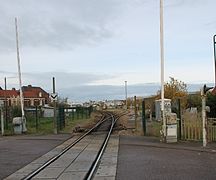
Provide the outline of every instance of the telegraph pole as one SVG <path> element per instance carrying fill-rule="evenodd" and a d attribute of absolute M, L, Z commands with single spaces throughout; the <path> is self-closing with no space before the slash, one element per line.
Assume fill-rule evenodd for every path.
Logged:
<path fill-rule="evenodd" d="M 26 132 L 27 131 L 26 126 L 26 122 L 24 110 L 24 103 L 23 99 L 22 84 L 21 75 L 20 60 L 19 49 L 18 34 L 17 18 L 15 18 L 15 24 L 16 36 L 16 40 L 17 54 L 18 70 L 19 80 L 20 96 L 20 102 L 22 114 L 22 132 Z"/>
<path fill-rule="evenodd" d="M 166 138 L 166 122 L 164 108 L 164 39 L 163 22 L 163 0 L 160 0 L 160 51 L 161 67 L 161 112 L 163 123 L 163 132 L 164 142 Z"/>

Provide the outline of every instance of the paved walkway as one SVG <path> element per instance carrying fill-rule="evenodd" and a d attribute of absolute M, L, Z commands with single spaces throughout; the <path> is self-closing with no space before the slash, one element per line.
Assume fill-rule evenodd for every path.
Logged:
<path fill-rule="evenodd" d="M 168 144 L 160 143 L 159 139 L 147 137 L 139 136 L 120 136 L 119 153 L 118 159 L 117 174 L 117 180 L 142 180 L 146 179 L 149 180 L 164 179 L 169 180 L 173 179 L 182 180 L 201 180 L 205 179 L 214 180 L 216 179 L 216 144 L 211 144 L 208 148 L 203 148 L 201 143 L 182 142 L 174 144 Z"/>
<path fill-rule="evenodd" d="M 34 136 L 28 135 L 12 136 L 8 136 L 0 137 L 0 179 L 2 179 L 7 176 L 26 165 L 30 163 L 30 162 L 43 155 L 70 137 L 70 135 L 66 134 L 61 134 L 59 135 L 52 135 Z"/>
<path fill-rule="evenodd" d="M 158 138 L 139 136 L 120 136 L 120 138 L 116 135 L 112 137 L 107 149 L 102 159 L 96 175 L 95 179 L 100 180 L 107 179 L 112 180 L 116 179 L 123 180 L 163 179 L 192 180 L 207 179 L 212 180 L 216 179 L 216 143 L 209 144 L 207 148 L 202 148 L 202 143 L 182 142 L 171 144 L 160 143 Z M 67 135 L 52 135 L 48 136 L 26 136 L 8 137 L 0 138 L 0 174 L 2 179 L 13 172 L 20 168 L 21 169 L 7 179 L 19 179 L 33 170 L 36 169 L 47 160 L 57 154 L 69 144 L 74 141 L 75 137 L 68 140 L 61 144 L 61 143 L 70 136 Z M 58 143 L 60 145 L 53 149 Z M 22 168 L 26 163 L 28 165 Z"/>
<path fill-rule="evenodd" d="M 90 158 L 90 154 L 96 152 L 99 147 L 96 147 L 101 144 L 96 142 L 95 141 L 95 145 L 90 143 L 92 139 L 92 136 L 88 136 L 86 140 L 84 140 L 65 153 L 63 156 L 58 159 L 47 168 L 40 172 L 34 179 L 48 179 L 57 180 L 55 179 L 69 180 L 73 179 L 78 180 L 83 179 L 87 169 L 88 171 L 90 164 L 88 162 L 92 163 Z M 118 154 L 119 136 L 113 134 L 110 139 L 106 149 L 104 153 L 98 168 L 93 179 L 97 180 L 101 180 L 105 179 L 114 180 L 116 175 L 117 160 Z M 60 145 L 48 152 L 42 156 L 36 159 L 24 167 L 20 169 L 5 179 L 7 180 L 18 180 L 22 179 L 41 166 L 47 161 L 62 151 L 66 147 L 77 139 L 75 135 L 74 137 L 69 139 Z M 101 139 L 98 135 L 96 139 L 100 140 Z M 88 144 L 91 144 L 89 147 Z M 83 150 L 82 145 L 84 148 Z"/>

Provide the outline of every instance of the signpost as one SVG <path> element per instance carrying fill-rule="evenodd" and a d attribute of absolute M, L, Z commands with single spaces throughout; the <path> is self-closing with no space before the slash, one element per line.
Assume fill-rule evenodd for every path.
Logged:
<path fill-rule="evenodd" d="M 51 92 L 50 97 L 52 101 L 57 101 L 58 94 L 56 93 L 52 93 Z"/>
<path fill-rule="evenodd" d="M 53 93 L 51 93 L 50 98 L 51 96 L 51 100 L 53 100 L 54 106 L 54 117 L 53 121 L 54 129 L 54 134 L 58 134 L 57 125 L 57 116 L 56 107 L 57 109 L 56 105 L 57 107 L 56 103 L 57 99 L 57 95 L 55 91 L 55 77 L 53 77 Z"/>

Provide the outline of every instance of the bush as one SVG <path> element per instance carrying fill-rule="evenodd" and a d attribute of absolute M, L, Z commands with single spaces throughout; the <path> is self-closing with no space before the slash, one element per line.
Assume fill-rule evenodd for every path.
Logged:
<path fill-rule="evenodd" d="M 15 106 L 13 107 L 12 108 L 12 116 L 15 117 L 21 117 L 22 116 L 22 112 L 20 107 L 19 106 Z"/>
<path fill-rule="evenodd" d="M 207 100 L 206 105 L 210 107 L 210 111 L 211 112 L 207 113 L 208 117 L 213 117 L 211 118 L 216 117 L 216 95 L 211 95 L 213 94 L 209 93 L 207 95 Z"/>

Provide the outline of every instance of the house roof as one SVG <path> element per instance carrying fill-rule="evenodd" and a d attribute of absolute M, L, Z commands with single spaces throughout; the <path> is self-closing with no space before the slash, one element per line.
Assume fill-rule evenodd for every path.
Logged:
<path fill-rule="evenodd" d="M 0 90 L 0 97 L 6 97 L 4 96 L 9 97 L 14 97 L 12 96 L 17 97 L 19 94 L 20 93 L 16 90 L 5 90 L 7 91 L 3 90 Z"/>
<path fill-rule="evenodd" d="M 42 93 L 49 94 L 47 92 L 40 87 L 32 86 L 33 85 L 30 85 L 26 86 L 22 86 L 23 93 L 25 91 L 37 91 L 39 93 L 40 92 L 44 92 Z"/>
<path fill-rule="evenodd" d="M 23 94 L 24 97 L 29 98 L 33 98 L 31 97 L 38 98 L 39 97 L 39 93 L 38 93 L 34 91 L 24 91 Z"/>
<path fill-rule="evenodd" d="M 42 93 L 41 96 L 41 97 L 49 97 L 49 94 L 41 88 L 39 87 L 34 87 L 30 85 L 26 86 L 24 86 L 22 87 L 23 93 L 24 98 L 39 98 L 40 96 L 39 94 Z M 0 97 L 16 97 L 20 95 L 20 94 L 19 90 L 17 90 L 13 88 L 12 90 L 1 90 L 0 88 Z"/>

